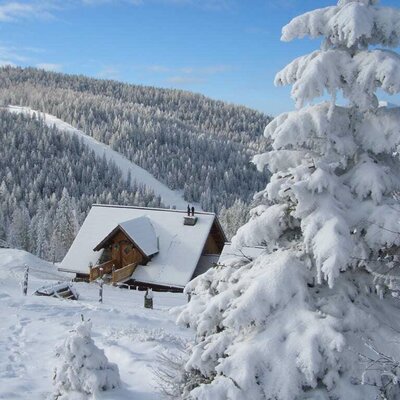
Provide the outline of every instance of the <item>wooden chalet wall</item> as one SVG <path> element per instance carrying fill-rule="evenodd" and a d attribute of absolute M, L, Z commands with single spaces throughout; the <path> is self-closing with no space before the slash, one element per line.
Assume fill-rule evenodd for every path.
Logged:
<path fill-rule="evenodd" d="M 204 248 L 202 253 L 203 255 L 214 254 L 221 254 L 225 243 L 225 238 L 220 228 L 214 220 L 214 222 L 208 237 Z"/>
<path fill-rule="evenodd" d="M 147 260 L 140 251 L 136 248 L 134 243 L 119 229 L 115 234 L 115 235 L 110 238 L 106 245 L 109 250 L 108 253 L 110 253 L 110 258 L 117 261 L 116 267 L 119 268 L 135 263 L 140 264 L 145 264 Z"/>

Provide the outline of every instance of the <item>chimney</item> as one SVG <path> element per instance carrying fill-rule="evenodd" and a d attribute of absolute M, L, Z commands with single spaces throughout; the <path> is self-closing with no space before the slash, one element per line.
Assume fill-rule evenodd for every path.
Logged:
<path fill-rule="evenodd" d="M 184 218 L 184 225 L 188 226 L 192 226 L 196 225 L 198 219 L 199 218 L 195 217 L 195 208 L 188 205 L 187 211 L 187 215 Z"/>

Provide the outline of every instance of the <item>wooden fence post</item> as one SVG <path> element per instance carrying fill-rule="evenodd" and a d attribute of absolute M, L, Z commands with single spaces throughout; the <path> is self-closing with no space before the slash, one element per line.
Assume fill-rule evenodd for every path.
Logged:
<path fill-rule="evenodd" d="M 92 273 L 93 266 L 92 262 L 89 262 L 89 281 L 90 283 L 93 279 L 93 271 Z"/>
<path fill-rule="evenodd" d="M 99 302 L 102 303 L 103 303 L 103 283 L 104 285 L 103 276 L 103 268 L 100 268 L 100 272 L 99 287 Z"/>
<path fill-rule="evenodd" d="M 102 279 L 100 279 L 99 282 L 99 303 L 103 303 L 103 283 L 104 283 Z"/>
<path fill-rule="evenodd" d="M 116 270 L 115 264 L 112 265 L 112 270 L 111 274 L 112 278 L 112 285 L 115 286 L 116 286 L 116 282 L 114 280 L 114 274 Z"/>
<path fill-rule="evenodd" d="M 147 289 L 144 298 L 144 307 L 149 309 L 153 309 L 153 296 L 152 289 Z"/>
<path fill-rule="evenodd" d="M 24 279 L 23 284 L 23 293 L 25 297 L 27 294 L 28 286 L 29 270 L 29 266 L 25 265 Z"/>

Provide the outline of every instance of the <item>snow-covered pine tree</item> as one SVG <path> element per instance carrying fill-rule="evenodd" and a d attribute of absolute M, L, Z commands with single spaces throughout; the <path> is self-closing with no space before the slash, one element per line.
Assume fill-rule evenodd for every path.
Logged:
<path fill-rule="evenodd" d="M 47 251 L 48 244 L 47 243 L 47 231 L 48 219 L 46 213 L 46 206 L 44 202 L 40 201 L 38 208 L 37 214 L 35 216 L 32 220 L 31 224 L 33 232 L 31 238 L 34 237 L 35 241 L 31 247 L 31 251 L 40 258 L 44 258 Z"/>
<path fill-rule="evenodd" d="M 25 205 L 21 204 L 20 206 L 14 209 L 11 220 L 11 223 L 8 234 L 8 242 L 15 247 L 21 249 L 29 249 L 29 232 L 30 218 L 29 213 Z"/>
<path fill-rule="evenodd" d="M 72 202 L 67 189 L 64 187 L 62 194 L 55 216 L 54 229 L 51 246 L 52 246 L 52 251 L 54 255 L 54 259 L 58 261 L 64 256 L 71 245 L 77 233 L 77 228 L 79 225 L 77 221 L 76 212 L 73 208 Z"/>
<path fill-rule="evenodd" d="M 66 339 L 64 344 L 57 349 L 58 362 L 54 376 L 55 393 L 54 397 L 57 399 L 87 399 L 89 395 L 119 387 L 121 384 L 117 365 L 109 362 L 103 351 L 96 346 L 91 336 L 92 323 L 89 321 L 83 321 L 72 331 L 70 336 Z"/>
<path fill-rule="evenodd" d="M 6 219 L 2 210 L 0 208 L 0 240 L 5 240 L 6 238 Z"/>
<path fill-rule="evenodd" d="M 239 230 L 233 242 L 235 246 L 265 245 L 266 251 L 254 261 L 240 260 L 209 271 L 188 285 L 186 292 L 191 294 L 191 302 L 180 312 L 179 321 L 196 329 L 197 339 L 186 365 L 189 378 L 183 394 L 185 398 L 206 400 L 221 399 L 242 400 L 345 399 L 360 400 L 381 398 L 398 399 L 400 395 L 397 376 L 383 373 L 380 367 L 364 373 L 366 359 L 375 359 L 372 349 L 400 360 L 399 300 L 391 296 L 398 269 L 400 206 L 392 194 L 399 189 L 399 158 L 395 153 L 400 143 L 400 108 L 379 107 L 376 91 L 380 89 L 390 94 L 400 92 L 400 58 L 395 52 L 374 47 L 397 47 L 400 40 L 400 10 L 378 7 L 378 0 L 340 0 L 336 6 L 316 10 L 297 17 L 283 29 L 283 41 L 308 36 L 312 38 L 323 37 L 321 49 L 294 61 L 276 76 L 276 84 L 293 84 L 292 95 L 299 109 L 277 117 L 266 129 L 265 135 L 272 140 L 272 150 L 254 158 L 259 168 L 267 166 L 273 175 L 264 192 L 264 203 L 252 210 L 250 221 Z M 314 105 L 306 104 L 327 93 L 332 96 L 332 101 Z M 335 99 L 339 91 L 348 102 L 347 106 L 337 106 Z M 376 294 L 377 279 L 381 294 Z"/>
<path fill-rule="evenodd" d="M 235 235 L 238 229 L 246 223 L 249 219 L 249 214 L 250 206 L 249 206 L 241 200 L 238 198 L 230 208 L 222 208 L 219 214 L 219 219 L 222 226 L 226 235 L 229 240 Z"/>

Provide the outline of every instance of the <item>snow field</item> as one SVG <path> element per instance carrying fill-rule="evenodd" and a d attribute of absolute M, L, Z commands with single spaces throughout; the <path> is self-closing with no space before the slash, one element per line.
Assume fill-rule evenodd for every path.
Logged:
<path fill-rule="evenodd" d="M 41 286 L 54 283 L 55 278 L 66 280 L 66 276 L 58 273 L 53 265 L 42 261 L 24 251 L 0 249 L 0 399 L 26 399 L 29 392 L 29 399 L 50 399 L 53 391 L 52 379 L 56 363 L 55 352 L 58 345 L 62 344 L 69 332 L 81 319 L 81 315 L 93 322 L 92 336 L 97 346 L 104 350 L 109 361 L 117 364 L 123 384 L 121 388 L 100 394 L 96 399 L 130 399 L 153 400 L 162 398 L 157 390 L 152 369 L 157 366 L 157 356 L 165 350 L 173 350 L 191 339 L 192 332 L 188 329 L 176 327 L 173 317 L 168 312 L 171 307 L 184 304 L 188 299 L 182 294 L 154 293 L 154 310 L 147 310 L 143 308 L 144 292 L 129 291 L 104 285 L 104 304 L 98 304 L 98 288 L 96 284 L 79 283 L 73 284 L 81 296 L 79 301 L 60 300 L 55 298 L 33 296 L 32 293 Z M 25 263 L 32 265 L 29 280 L 28 296 L 23 297 L 21 285 Z"/>

